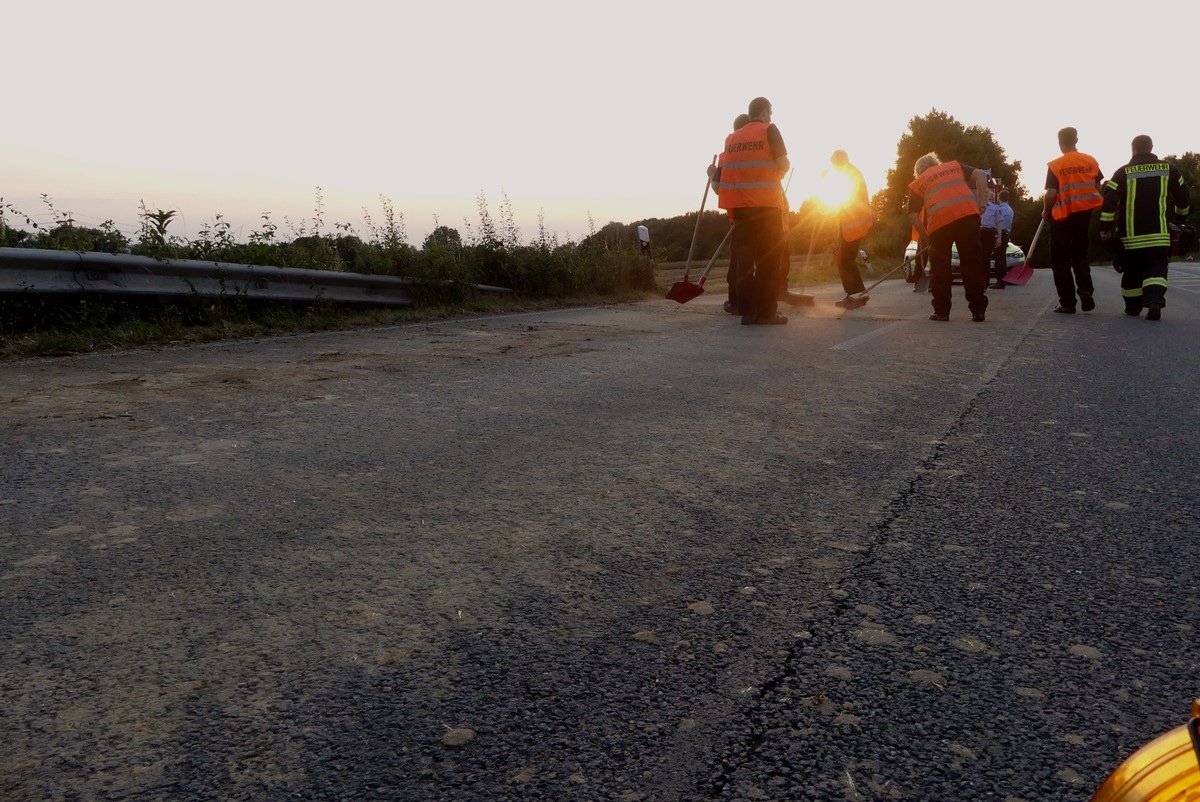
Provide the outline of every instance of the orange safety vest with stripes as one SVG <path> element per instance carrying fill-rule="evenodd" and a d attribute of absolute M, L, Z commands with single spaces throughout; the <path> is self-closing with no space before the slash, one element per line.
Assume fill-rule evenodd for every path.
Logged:
<path fill-rule="evenodd" d="M 1101 174 L 1096 160 L 1087 154 L 1072 151 L 1048 163 L 1051 172 L 1055 175 L 1059 184 L 1058 193 L 1050 212 L 1054 220 L 1063 220 L 1073 213 L 1098 208 L 1103 205 L 1103 199 L 1097 188 L 1096 181 Z"/>
<path fill-rule="evenodd" d="M 862 239 L 871 229 L 873 225 L 872 212 L 865 182 L 860 171 L 850 165 L 846 165 L 843 169 L 852 186 L 851 196 L 842 209 L 839 217 L 841 236 L 844 241 L 851 242 Z"/>
<path fill-rule="evenodd" d="M 767 136 L 768 123 L 760 121 L 752 121 L 728 137 L 726 147 L 720 158 L 720 179 L 719 208 L 728 210 L 737 208 L 760 207 L 785 208 L 779 170 L 771 151 Z"/>
<path fill-rule="evenodd" d="M 928 168 L 915 180 L 909 184 L 909 189 L 922 198 L 926 230 L 932 233 L 955 221 L 971 215 L 979 215 L 978 201 L 975 192 L 963 177 L 963 167 L 956 161 L 950 161 Z"/>

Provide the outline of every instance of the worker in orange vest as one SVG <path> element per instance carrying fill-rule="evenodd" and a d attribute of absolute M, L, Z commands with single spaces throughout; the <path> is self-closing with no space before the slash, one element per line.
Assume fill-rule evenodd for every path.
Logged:
<path fill-rule="evenodd" d="M 1080 308 L 1085 312 L 1095 309 L 1094 290 L 1088 258 L 1088 233 L 1092 211 L 1104 205 L 1101 190 L 1103 175 L 1095 158 L 1076 150 L 1078 135 L 1074 127 L 1065 127 L 1058 132 L 1058 144 L 1063 155 L 1049 162 L 1045 188 L 1043 216 L 1050 224 L 1052 274 L 1059 301 L 1054 312 L 1075 314 L 1077 294 Z"/>
<path fill-rule="evenodd" d="M 850 196 L 838 210 L 840 237 L 838 242 L 837 265 L 840 279 L 847 298 L 866 290 L 856 262 L 862 240 L 873 226 L 871 207 L 865 180 L 859 170 L 849 162 L 847 153 L 843 150 L 835 150 L 830 160 L 834 168 L 845 177 L 850 186 Z"/>
<path fill-rule="evenodd" d="M 790 166 L 782 136 L 777 127 L 771 123 L 773 107 L 765 97 L 757 97 L 749 105 L 748 111 L 751 121 L 730 136 L 719 162 L 720 175 L 718 185 L 719 207 L 730 211 L 733 217 L 732 256 L 737 265 L 737 300 L 742 312 L 741 324 L 786 324 L 788 319 L 777 311 L 785 242 L 783 217 L 786 207 L 781 182 Z"/>
<path fill-rule="evenodd" d="M 979 236 L 981 216 L 987 204 L 987 174 L 982 170 L 954 161 L 942 163 L 935 152 L 917 158 L 914 168 L 915 180 L 909 184 L 908 211 L 912 226 L 929 245 L 933 312 L 929 320 L 948 321 L 952 303 L 951 249 L 957 247 L 964 290 L 973 321 L 983 323 L 988 302 L 986 291 L 988 278 Z"/>
<path fill-rule="evenodd" d="M 741 315 L 737 297 L 738 283 L 737 261 L 731 251 L 726 277 L 728 297 L 723 306 L 725 312 L 732 314 Z M 708 174 L 714 190 L 719 196 L 720 178 L 720 168 L 715 165 L 708 165 Z M 746 125 L 750 120 L 749 114 L 741 113 L 733 120 L 732 131 L 736 132 Z M 728 148 L 732 133 L 725 138 L 725 148 Z M 733 220 L 732 212 L 726 211 L 732 226 Z"/>

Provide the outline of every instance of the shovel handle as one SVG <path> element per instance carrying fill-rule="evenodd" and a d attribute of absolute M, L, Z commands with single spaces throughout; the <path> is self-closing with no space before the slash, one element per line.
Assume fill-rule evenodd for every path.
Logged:
<path fill-rule="evenodd" d="M 699 281 L 699 285 L 703 285 L 708 275 L 726 244 L 730 239 L 734 229 L 734 225 L 731 225 L 729 230 L 708 262 Z"/>
<path fill-rule="evenodd" d="M 1043 215 L 1040 220 L 1037 228 L 1025 255 L 1025 261 L 1028 265 L 1045 223 L 1045 218 Z"/>
<path fill-rule="evenodd" d="M 706 184 L 701 204 L 688 253 L 683 279 L 686 283 L 690 270 L 690 264 L 692 259 L 702 220 L 707 197 L 711 184 L 711 177 L 706 180 Z M 719 154 L 714 154 L 712 161 L 712 166 L 716 166 Z"/>
<path fill-rule="evenodd" d="M 864 296 L 879 285 L 885 280 L 917 259 L 927 251 L 930 250 L 928 246 L 915 252 L 913 256 L 906 259 L 896 267 L 886 273 L 879 279 L 860 293 L 855 294 L 859 297 Z"/>

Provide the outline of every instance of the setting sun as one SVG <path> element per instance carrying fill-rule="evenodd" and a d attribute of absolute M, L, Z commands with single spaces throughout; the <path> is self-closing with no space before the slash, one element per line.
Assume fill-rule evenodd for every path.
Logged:
<path fill-rule="evenodd" d="M 831 170 L 823 173 L 817 184 L 817 190 L 813 197 L 828 211 L 834 211 L 845 205 L 851 200 L 852 190 L 852 183 L 841 171 Z"/>

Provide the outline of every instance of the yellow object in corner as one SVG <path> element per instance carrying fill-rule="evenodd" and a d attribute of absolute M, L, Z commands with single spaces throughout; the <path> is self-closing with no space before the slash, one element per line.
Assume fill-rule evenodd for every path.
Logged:
<path fill-rule="evenodd" d="M 1158 737 L 1138 750 L 1113 771 L 1092 798 L 1092 802 L 1200 802 L 1200 699 L 1192 703 L 1190 721 Z"/>

